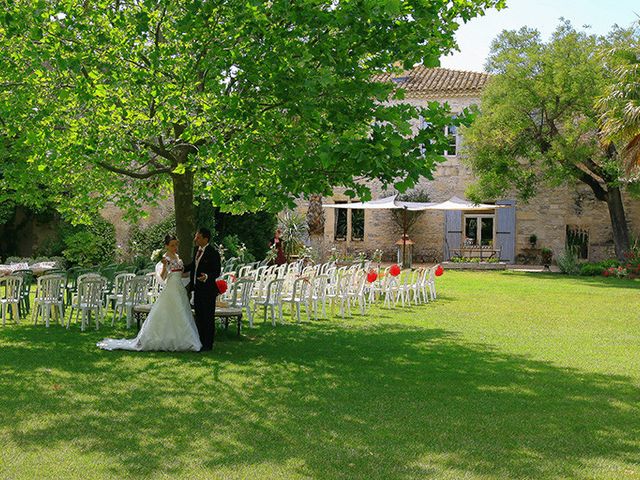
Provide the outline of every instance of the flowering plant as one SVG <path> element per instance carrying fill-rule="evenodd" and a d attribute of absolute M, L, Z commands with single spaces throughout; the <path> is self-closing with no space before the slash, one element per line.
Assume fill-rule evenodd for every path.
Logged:
<path fill-rule="evenodd" d="M 614 276 L 618 278 L 623 278 L 627 276 L 628 272 L 627 268 L 622 266 L 617 266 L 619 267 L 610 267 L 605 270 L 604 269 L 603 275 L 606 277 L 612 277 Z"/>
<path fill-rule="evenodd" d="M 277 249 L 275 244 L 268 248 L 266 255 L 265 256 L 265 260 L 269 263 L 273 262 L 276 259 L 277 255 Z"/>
<path fill-rule="evenodd" d="M 381 263 L 383 253 L 381 249 L 377 249 L 373 252 L 372 257 L 372 261 L 375 263 Z"/>

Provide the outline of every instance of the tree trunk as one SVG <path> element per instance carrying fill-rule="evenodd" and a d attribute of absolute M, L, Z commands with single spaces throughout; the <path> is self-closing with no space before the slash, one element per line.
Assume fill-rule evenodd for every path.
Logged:
<path fill-rule="evenodd" d="M 195 214 L 193 190 L 193 173 L 188 171 L 183 174 L 172 174 L 174 197 L 174 205 L 176 220 L 176 232 L 179 242 L 179 254 L 185 263 L 190 262 L 193 251 L 193 239 L 195 232 Z"/>
<path fill-rule="evenodd" d="M 609 187 L 606 198 L 607 205 L 609 210 L 616 256 L 620 261 L 624 260 L 624 254 L 630 249 L 629 233 L 625 215 L 621 192 L 619 187 Z"/>

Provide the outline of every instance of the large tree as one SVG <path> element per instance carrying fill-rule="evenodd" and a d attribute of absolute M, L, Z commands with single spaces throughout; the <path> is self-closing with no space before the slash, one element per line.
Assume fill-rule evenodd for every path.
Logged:
<path fill-rule="evenodd" d="M 344 186 L 363 199 L 369 194 L 364 180 L 376 178 L 405 190 L 422 176 L 429 176 L 444 149 L 443 127 L 451 121 L 447 109 L 434 103 L 423 109 L 391 101 L 403 97 L 396 85 L 371 81 L 375 74 L 408 68 L 419 62 L 436 66 L 439 57 L 455 47 L 453 36 L 459 22 L 483 13 L 485 8 L 502 4 L 502 0 L 396 0 L 383 2 L 364 0 L 315 0 L 301 1 L 105 0 L 87 3 L 71 0 L 18 0 L 4 3 L 0 24 L 0 126 L 12 149 L 5 157 L 3 195 L 19 195 L 28 189 L 35 199 L 47 191 L 66 213 L 77 217 L 108 199 L 134 212 L 163 192 L 173 192 L 182 255 L 189 256 L 189 242 L 194 226 L 194 190 L 227 211 L 238 212 L 280 207 L 300 194 L 328 194 L 334 186 Z M 411 138 L 409 121 L 421 115 L 432 127 Z"/>
<path fill-rule="evenodd" d="M 610 72 L 604 66 L 600 52 L 610 46 L 608 40 L 577 31 L 567 22 L 562 22 L 548 42 L 543 42 L 538 31 L 530 28 L 502 32 L 493 43 L 486 69 L 494 75 L 483 92 L 481 113 L 464 134 L 468 161 L 479 180 L 468 192 L 474 198 L 496 198 L 515 188 L 520 198 L 526 200 L 534 196 L 540 184 L 552 185 L 584 183 L 590 188 L 597 199 L 607 203 L 611 223 L 616 254 L 620 259 L 629 247 L 629 237 L 621 191 L 622 172 L 615 143 L 602 143 L 599 115 L 594 102 L 603 94 Z"/>

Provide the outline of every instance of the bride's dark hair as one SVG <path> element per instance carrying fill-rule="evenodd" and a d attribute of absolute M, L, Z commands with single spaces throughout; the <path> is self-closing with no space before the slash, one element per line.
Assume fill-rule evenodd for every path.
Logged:
<path fill-rule="evenodd" d="M 169 243 L 173 240 L 177 240 L 177 237 L 174 235 L 169 234 L 165 236 L 164 241 L 164 245 L 169 245 Z"/>

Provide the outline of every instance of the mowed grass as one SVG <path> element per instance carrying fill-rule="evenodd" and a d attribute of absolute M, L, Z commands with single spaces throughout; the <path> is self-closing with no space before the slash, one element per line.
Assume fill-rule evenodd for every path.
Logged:
<path fill-rule="evenodd" d="M 134 336 L 122 327 L 101 327 L 100 331 L 12 324 L 0 329 L 0 479 L 174 478 L 207 479 L 311 478 L 328 479 L 640 479 L 640 282 L 598 278 L 572 278 L 559 275 L 448 271 L 438 281 L 439 300 L 426 306 L 389 310 L 373 307 L 368 316 L 271 326 L 260 321 L 238 339 L 232 329 L 219 335 L 214 352 L 208 354 L 107 352 L 98 350 L 94 343 L 105 336 Z"/>

